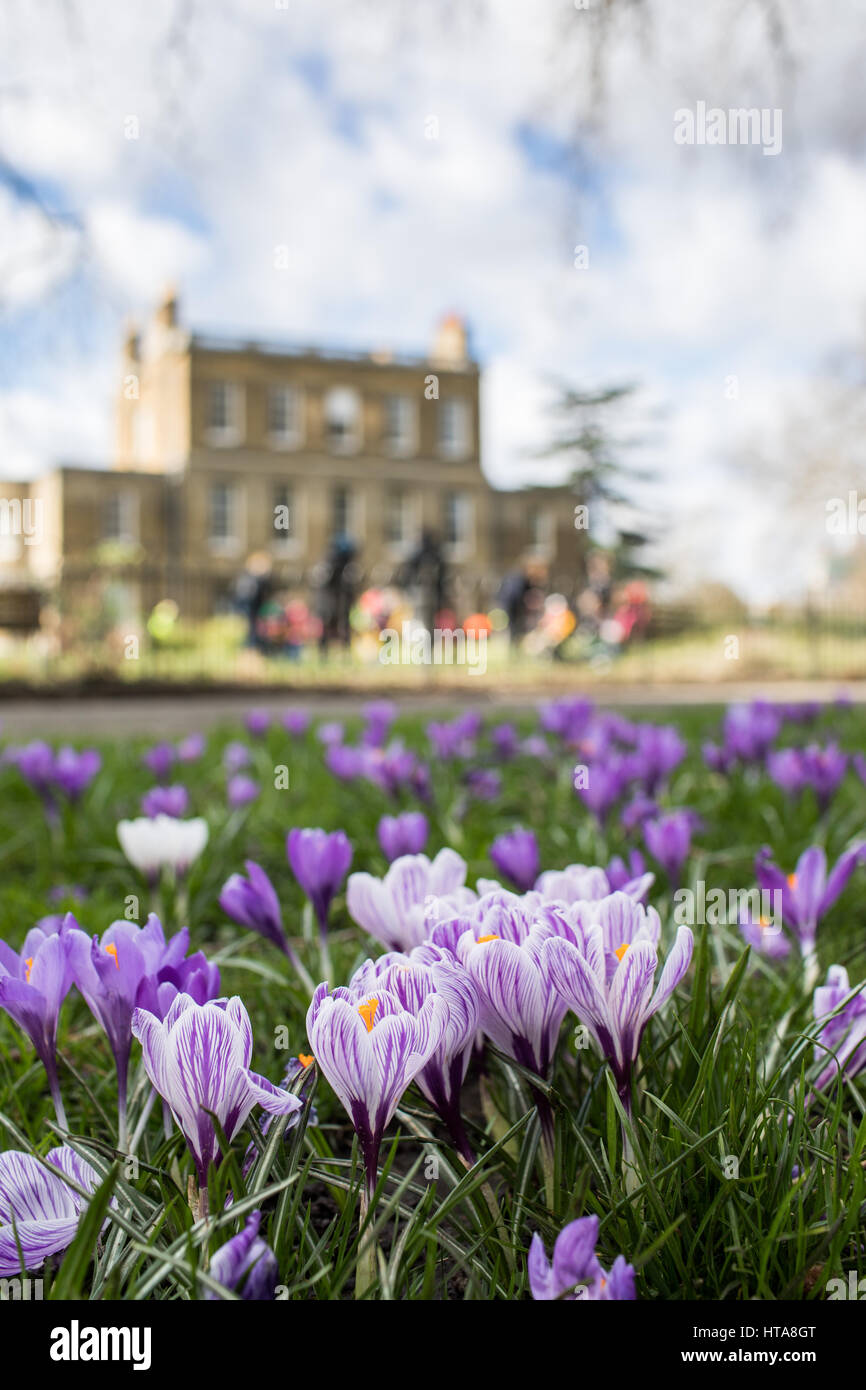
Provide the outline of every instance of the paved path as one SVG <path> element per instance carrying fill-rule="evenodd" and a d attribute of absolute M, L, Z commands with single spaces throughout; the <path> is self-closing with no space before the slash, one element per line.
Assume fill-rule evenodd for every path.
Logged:
<path fill-rule="evenodd" d="M 200 692 L 172 695 L 96 697 L 38 696 L 0 701 L 0 730 L 8 737 L 144 734 L 174 736 L 241 718 L 252 707 L 279 713 L 289 708 L 307 708 L 317 715 L 350 715 L 374 697 L 370 692 L 345 691 L 341 694 L 306 692 L 208 694 Z M 797 682 L 733 683 L 710 685 L 603 686 L 595 684 L 583 692 L 601 705 L 621 707 L 695 706 L 761 698 L 777 701 L 833 700 L 843 690 L 856 703 L 866 703 L 866 683 Z M 530 708 L 546 697 L 544 691 L 499 692 L 489 688 L 476 692 L 398 692 L 392 697 L 402 710 L 436 712 L 470 705 L 500 710 Z"/>

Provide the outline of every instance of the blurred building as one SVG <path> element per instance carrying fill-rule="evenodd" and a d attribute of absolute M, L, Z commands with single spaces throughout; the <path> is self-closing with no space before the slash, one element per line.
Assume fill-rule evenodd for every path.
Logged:
<path fill-rule="evenodd" d="M 361 583 L 383 585 L 395 580 L 425 530 L 434 533 L 444 547 L 457 611 L 491 604 L 504 574 L 530 555 L 547 563 L 554 586 L 571 589 L 576 551 L 572 496 L 566 488 L 532 487 L 509 493 L 492 488 L 482 471 L 479 420 L 479 367 L 471 358 L 464 323 L 453 315 L 441 322 L 428 358 L 327 351 L 200 336 L 181 325 L 176 295 L 168 293 L 143 331 L 131 330 L 125 338 L 118 391 L 115 459 L 110 470 L 64 466 L 29 484 L 5 484 L 6 514 L 0 498 L 0 567 L 9 613 L 18 594 L 58 591 L 67 609 L 108 579 L 121 606 L 147 612 L 160 598 L 175 597 L 186 615 L 202 617 L 228 605 L 235 578 L 250 552 L 269 552 L 275 581 L 287 588 L 307 588 L 334 535 L 345 534 L 355 543 Z"/>

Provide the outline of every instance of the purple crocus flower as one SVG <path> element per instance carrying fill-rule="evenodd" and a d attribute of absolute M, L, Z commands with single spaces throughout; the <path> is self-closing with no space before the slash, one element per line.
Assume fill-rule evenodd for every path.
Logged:
<path fill-rule="evenodd" d="M 620 856 L 613 856 L 605 871 L 611 892 L 620 891 L 629 892 L 629 887 L 643 879 L 645 871 L 645 863 L 643 855 L 636 848 L 629 852 L 627 861 Z M 643 893 L 636 895 L 632 892 L 630 896 L 642 897 Z"/>
<path fill-rule="evenodd" d="M 586 807 L 594 814 L 600 825 L 604 824 L 612 808 L 622 795 L 634 771 L 634 765 L 626 755 L 611 754 L 603 760 L 594 761 L 589 768 L 585 786 L 581 784 L 583 779 L 575 778 L 575 790 Z M 579 763 L 578 768 L 582 769 L 583 765 Z"/>
<path fill-rule="evenodd" d="M 0 1154 L 0 1277 L 4 1278 L 40 1268 L 46 1259 L 63 1251 L 72 1243 L 88 1201 L 33 1155 L 24 1151 L 8 1150 Z M 47 1162 L 89 1193 L 96 1189 L 100 1181 L 96 1171 L 66 1145 L 51 1150 L 46 1157 Z"/>
<path fill-rule="evenodd" d="M 429 825 L 425 813 L 408 811 L 396 816 L 383 816 L 378 823 L 377 832 L 378 841 L 389 863 L 405 855 L 423 853 L 429 834 Z"/>
<path fill-rule="evenodd" d="M 559 907 L 545 903 L 536 892 L 520 896 L 499 889 L 487 893 L 459 914 L 431 925 L 430 942 L 451 949 L 472 977 L 480 998 L 480 1027 L 500 1050 L 543 1078 L 547 1078 L 560 1026 L 567 1009 L 551 986 L 542 960 L 541 945 L 548 933 L 565 928 Z"/>
<path fill-rule="evenodd" d="M 540 857 L 537 839 L 532 831 L 517 827 L 511 832 L 498 836 L 490 846 L 489 856 L 497 871 L 509 879 L 520 892 L 528 891 L 534 884 L 539 872 L 540 864 Z"/>
<path fill-rule="evenodd" d="M 175 748 L 169 743 L 162 742 L 155 745 L 143 755 L 142 760 L 145 767 L 160 781 L 166 780 L 170 773 L 177 756 Z"/>
<path fill-rule="evenodd" d="M 444 761 L 471 758 L 475 752 L 475 740 L 480 724 L 472 725 L 459 720 L 448 722 L 431 721 L 426 727 L 426 733 L 437 758 Z"/>
<path fill-rule="evenodd" d="M 520 739 L 516 727 L 511 723 L 506 722 L 495 726 L 490 733 L 491 741 L 498 758 L 504 761 L 508 761 L 515 757 L 520 749 Z"/>
<path fill-rule="evenodd" d="M 755 952 L 769 959 L 778 960 L 785 959 L 791 951 L 790 942 L 781 929 L 780 923 L 771 921 L 763 917 L 755 918 L 750 912 L 746 911 L 740 915 L 738 924 L 744 940 Z"/>
<path fill-rule="evenodd" d="M 185 764 L 197 762 L 203 755 L 206 745 L 205 735 L 197 731 L 179 742 L 177 746 L 177 760 Z"/>
<path fill-rule="evenodd" d="M 806 787 L 812 787 L 821 810 L 826 810 L 845 774 L 847 766 L 847 756 L 833 743 L 823 748 L 815 743 L 803 749 L 788 748 L 768 754 L 767 769 L 770 776 L 788 795 L 799 796 Z"/>
<path fill-rule="evenodd" d="M 309 727 L 311 720 L 310 714 L 304 710 L 287 710 L 283 715 L 281 721 L 283 726 L 287 733 L 294 737 L 300 737 L 304 735 Z"/>
<path fill-rule="evenodd" d="M 85 749 L 78 752 L 71 747 L 65 746 L 58 751 L 54 761 L 53 780 L 59 791 L 71 802 L 77 802 L 102 767 L 102 756 L 94 749 Z"/>
<path fill-rule="evenodd" d="M 355 1129 L 364 1161 L 367 1201 L 374 1195 L 381 1139 L 406 1089 L 430 1060 L 445 1036 L 449 1015 L 446 999 L 438 992 L 428 994 L 415 1012 L 409 1012 L 394 993 L 379 987 L 361 1001 L 351 990 L 339 987 L 329 994 L 326 982 L 316 989 L 307 1014 L 307 1033 L 316 1062 L 340 1100 Z"/>
<path fill-rule="evenodd" d="M 55 756 L 48 743 L 37 741 L 21 748 L 8 750 L 5 758 L 17 766 L 21 774 L 41 798 L 47 818 L 53 821 L 57 816 L 56 799 L 59 794 L 72 803 L 77 801 L 100 769 L 102 761 L 99 753 L 92 749 L 79 752 L 65 745 Z"/>
<path fill-rule="evenodd" d="M 643 872 L 643 858 L 635 851 L 630 862 L 636 866 L 640 862 L 641 868 L 637 875 L 620 885 L 613 883 L 606 872 L 598 866 L 588 866 L 581 864 L 568 865 L 565 869 L 546 871 L 539 876 L 534 887 L 545 901 L 569 905 L 579 902 L 595 902 L 607 897 L 614 891 L 623 891 L 637 902 L 643 900 L 655 880 L 654 874 Z"/>
<path fill-rule="evenodd" d="M 237 773 L 229 778 L 226 786 L 227 804 L 231 810 L 240 809 L 256 800 L 260 794 L 261 788 L 253 779 L 242 773 Z"/>
<path fill-rule="evenodd" d="M 249 1069 L 253 1047 L 252 1030 L 247 1012 L 239 997 L 199 1005 L 186 994 L 177 994 L 163 1022 L 146 1009 L 135 1009 L 131 1027 L 142 1046 L 144 1067 L 152 1085 L 169 1106 L 193 1156 L 200 1190 L 200 1211 L 204 1212 L 209 1165 L 220 1161 L 218 1136 L 209 1112 L 215 1115 L 229 1143 L 257 1104 L 270 1114 L 293 1116 L 300 1108 L 300 1100 Z"/>
<path fill-rule="evenodd" d="M 794 748 L 786 748 L 770 753 L 767 758 L 767 770 L 772 780 L 789 796 L 798 796 L 803 790 L 806 784 L 805 773 L 802 760 L 802 750 Z"/>
<path fill-rule="evenodd" d="M 136 995 L 136 1006 L 145 1008 L 160 1018 L 164 1018 L 178 993 L 187 994 L 199 1004 L 220 997 L 220 972 L 217 966 L 209 962 L 201 950 L 186 956 L 189 945 L 189 931 L 187 927 L 182 928 L 166 941 L 158 918 L 152 916 L 148 921 L 149 932 L 147 941 L 143 943 L 148 969 Z"/>
<path fill-rule="evenodd" d="M 636 746 L 638 775 L 648 795 L 654 795 L 673 770 L 682 762 L 689 750 L 676 727 L 667 725 L 642 724 L 636 726 Z"/>
<path fill-rule="evenodd" d="M 462 1158 L 471 1167 L 475 1160 L 460 1112 L 460 1092 L 467 1072 L 479 1021 L 479 1002 L 476 988 L 470 976 L 447 949 L 426 943 L 408 954 L 388 953 L 374 961 L 368 959 L 353 976 L 348 988 L 360 1000 L 381 988 L 393 995 L 407 1012 L 416 1015 L 430 994 L 441 994 L 448 1006 L 448 1021 L 439 1045 L 415 1078 L 416 1083 L 448 1129 Z"/>
<path fill-rule="evenodd" d="M 235 873 L 226 881 L 219 898 L 219 903 L 223 911 L 235 922 L 262 935 L 286 954 L 290 955 L 287 939 L 285 934 L 279 900 L 272 883 L 265 871 L 254 861 L 248 859 L 245 863 L 247 878 Z"/>
<path fill-rule="evenodd" d="M 29 930 L 20 954 L 0 939 L 0 1005 L 29 1038 L 46 1071 L 58 1123 L 66 1129 L 67 1124 L 61 1096 L 57 1068 L 56 1047 L 58 1020 L 62 1004 L 73 982 L 69 956 L 69 930 L 64 925 L 57 930 L 47 930 L 44 918 L 42 925 Z"/>
<path fill-rule="evenodd" d="M 693 812 L 685 810 L 676 810 L 662 814 L 657 820 L 648 820 L 643 827 L 644 840 L 649 851 L 666 872 L 671 888 L 676 889 L 679 885 L 682 871 L 691 849 L 691 838 L 696 819 Z"/>
<path fill-rule="evenodd" d="M 475 894 L 464 887 L 467 867 L 465 861 L 450 848 L 443 848 L 431 862 L 424 854 L 402 856 L 393 862 L 382 880 L 367 873 L 352 873 L 347 888 L 347 906 L 349 914 L 356 923 L 391 950 L 408 950 L 424 941 L 427 935 L 425 904 L 431 899 L 444 899 L 455 913 L 462 905 L 475 901 Z"/>
<path fill-rule="evenodd" d="M 257 1210 L 251 1213 L 243 1230 L 228 1240 L 212 1257 L 209 1270 L 210 1276 L 225 1288 L 240 1295 L 245 1300 L 272 1301 L 278 1280 L 278 1265 L 274 1253 L 259 1234 L 262 1212 Z M 205 1293 L 205 1300 L 219 1300 L 220 1295 L 209 1287 Z"/>
<path fill-rule="evenodd" d="M 7 750 L 7 758 L 16 765 L 24 778 L 44 801 L 52 801 L 52 786 L 54 778 L 54 755 L 52 749 L 46 742 L 38 740 L 19 748 Z"/>
<path fill-rule="evenodd" d="M 170 786 L 156 786 L 143 795 L 140 803 L 142 814 L 150 819 L 159 815 L 163 815 L 179 819 L 186 815 L 190 803 L 189 792 L 181 783 Z"/>
<path fill-rule="evenodd" d="M 620 892 L 595 905 L 578 904 L 569 915 L 569 933 L 548 937 L 541 950 L 543 964 L 558 995 L 588 1029 L 603 1056 L 609 1061 L 624 1108 L 630 1114 L 632 1070 L 648 1020 L 662 1007 L 687 972 L 693 949 L 693 937 L 689 927 L 681 926 L 654 991 L 661 921 L 653 908 L 645 909 Z"/>
<path fill-rule="evenodd" d="M 223 765 L 227 775 L 233 775 L 249 765 L 251 758 L 250 751 L 244 743 L 236 740 L 228 743 L 223 752 Z"/>
<path fill-rule="evenodd" d="M 132 1017 L 149 977 L 156 977 L 164 960 L 167 947 L 160 920 L 151 914 L 143 928 L 128 920 L 114 921 L 100 938 L 94 935 L 92 939 L 78 926 L 71 914 L 67 917 L 69 960 L 72 977 L 94 1017 L 106 1033 L 115 1060 L 118 1088 L 119 1148 L 126 1150 L 126 1104 L 128 1069 L 132 1035 Z M 183 939 L 182 956 L 189 935 Z"/>
<path fill-rule="evenodd" d="M 847 771 L 848 757 L 834 743 L 823 747 L 813 744 L 802 750 L 807 783 L 813 788 L 820 808 L 824 810 L 828 807 Z"/>
<path fill-rule="evenodd" d="M 598 1217 L 588 1216 L 569 1223 L 560 1233 L 555 1242 L 552 1262 L 548 1261 L 541 1238 L 538 1233 L 533 1234 L 527 1265 L 531 1292 L 534 1300 L 591 1301 L 635 1300 L 635 1269 L 619 1254 L 608 1274 L 604 1271 L 597 1258 Z"/>
<path fill-rule="evenodd" d="M 464 782 L 467 791 L 472 798 L 481 801 L 494 801 L 500 796 L 502 789 L 502 777 L 496 770 L 483 768 L 470 769 L 465 775 Z"/>
<path fill-rule="evenodd" d="M 327 931 L 330 903 L 339 890 L 352 862 L 352 846 L 342 829 L 329 834 L 320 828 L 308 829 L 295 828 L 289 832 L 287 839 L 287 854 L 289 863 L 300 885 L 312 904 L 323 939 Z"/>
<path fill-rule="evenodd" d="M 755 861 L 756 876 L 760 889 L 781 893 L 782 921 L 797 935 L 810 988 L 814 982 L 817 966 L 815 951 L 817 926 L 821 918 L 838 899 L 855 869 L 866 857 L 866 843 L 857 843 L 842 854 L 828 876 L 826 855 L 823 848 L 816 846 L 809 847 L 801 855 L 793 873 L 787 875 L 773 862 L 771 848 L 763 847 Z"/>
<path fill-rule="evenodd" d="M 344 728 L 343 724 L 337 721 L 329 721 L 320 725 L 316 731 L 316 739 L 325 746 L 342 743 L 344 734 Z"/>
<path fill-rule="evenodd" d="M 367 767 L 367 759 L 365 750 L 338 743 L 328 745 L 324 761 L 327 768 L 338 780 L 347 782 L 363 776 Z"/>
<path fill-rule="evenodd" d="M 705 765 L 712 770 L 726 775 L 730 772 L 736 761 L 736 755 L 725 746 L 716 744 L 710 741 L 702 743 L 702 755 Z"/>
<path fill-rule="evenodd" d="M 394 702 L 385 700 L 371 702 L 364 706 L 362 712 L 366 720 L 366 726 L 362 736 L 362 741 L 366 746 L 377 747 L 383 744 L 390 728 L 397 715 L 397 707 Z"/>
<path fill-rule="evenodd" d="M 852 994 L 847 971 L 842 966 L 834 965 L 828 971 L 826 983 L 814 991 L 814 1015 L 816 1022 L 826 1021 L 816 1041 L 815 1049 L 816 1059 L 827 1063 L 815 1082 L 815 1090 L 823 1090 L 839 1072 L 851 1077 L 863 1070 L 866 1065 L 866 988 Z"/>
<path fill-rule="evenodd" d="M 267 710 L 255 709 L 248 712 L 244 720 L 245 726 L 249 734 L 254 737 L 261 737 L 265 735 L 270 727 L 271 721 L 271 715 Z"/>
<path fill-rule="evenodd" d="M 541 727 L 547 732 L 555 735 L 570 747 L 577 747 L 584 736 L 593 715 L 594 706 L 592 701 L 579 697 L 566 697 L 551 702 L 541 707 L 539 713 Z"/>
<path fill-rule="evenodd" d="M 733 705 L 728 708 L 723 719 L 723 746 L 729 755 L 743 762 L 760 762 L 765 758 L 781 727 L 781 715 L 778 709 L 765 701 L 754 701 L 747 704 Z"/>
<path fill-rule="evenodd" d="M 657 801 L 640 793 L 635 797 L 627 802 L 620 812 L 619 819 L 622 828 L 628 833 L 638 827 L 642 827 L 647 820 L 658 816 L 660 810 Z"/>

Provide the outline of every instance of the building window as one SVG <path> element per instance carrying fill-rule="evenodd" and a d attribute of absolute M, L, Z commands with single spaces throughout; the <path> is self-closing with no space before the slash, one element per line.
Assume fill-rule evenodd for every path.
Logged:
<path fill-rule="evenodd" d="M 329 391 L 325 398 L 325 432 L 330 447 L 336 452 L 353 452 L 359 447 L 361 438 L 361 404 L 359 394 L 350 387 L 338 387 Z"/>
<path fill-rule="evenodd" d="M 219 444 L 239 443 L 243 433 L 242 404 L 241 390 L 237 385 L 223 381 L 208 382 L 206 400 L 206 432 L 211 442 Z"/>
<path fill-rule="evenodd" d="M 217 482 L 211 484 L 209 496 L 209 539 L 213 547 L 233 552 L 239 549 L 241 537 L 240 532 L 239 499 L 236 487 L 229 483 Z"/>
<path fill-rule="evenodd" d="M 384 443 L 389 452 L 403 455 L 411 453 L 416 448 L 416 402 L 409 396 L 389 395 L 384 398 Z"/>
<path fill-rule="evenodd" d="M 553 534 L 553 519 L 549 511 L 536 508 L 531 508 L 528 514 L 528 524 L 529 546 L 533 551 L 540 555 L 546 555 L 552 550 Z"/>
<path fill-rule="evenodd" d="M 390 546 L 405 550 L 413 542 L 413 509 L 411 499 L 405 492 L 398 488 L 391 488 L 386 495 L 385 526 L 385 540 Z"/>
<path fill-rule="evenodd" d="M 339 486 L 334 489 L 332 497 L 332 531 L 334 535 L 351 536 L 351 497 L 348 489 L 343 486 Z"/>
<path fill-rule="evenodd" d="M 466 457 L 470 450 L 468 402 L 461 399 L 444 399 L 439 402 L 438 421 L 438 442 L 441 453 L 452 458 Z"/>
<path fill-rule="evenodd" d="M 270 439 L 277 445 L 291 445 L 299 443 L 301 438 L 301 406 L 300 393 L 293 387 L 280 386 L 269 388 L 267 402 L 267 426 Z"/>
<path fill-rule="evenodd" d="M 289 484 L 277 484 L 274 489 L 273 498 L 273 520 L 274 542 L 280 545 L 287 545 L 297 539 L 294 491 Z"/>
<path fill-rule="evenodd" d="M 472 499 L 464 493 L 450 491 L 445 494 L 443 508 L 443 527 L 445 544 L 451 547 L 462 548 L 469 546 L 472 541 Z"/>
<path fill-rule="evenodd" d="M 135 543 L 138 539 L 137 499 L 134 493 L 127 491 L 111 491 L 104 500 L 102 516 L 102 537 L 104 541 L 123 543 Z"/>

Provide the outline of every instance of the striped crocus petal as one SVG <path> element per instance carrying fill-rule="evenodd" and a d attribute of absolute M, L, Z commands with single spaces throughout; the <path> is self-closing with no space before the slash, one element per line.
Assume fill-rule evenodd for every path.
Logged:
<path fill-rule="evenodd" d="M 661 929 L 659 914 L 653 907 L 645 908 L 622 892 L 617 892 L 596 903 L 589 909 L 601 926 L 607 963 L 607 973 L 609 982 L 617 967 L 623 945 L 629 946 L 641 939 L 648 940 L 654 947 L 658 945 Z"/>
<path fill-rule="evenodd" d="M 244 1300 L 269 1301 L 273 1299 L 278 1277 L 278 1267 L 275 1255 L 259 1234 L 262 1212 L 254 1211 L 250 1215 L 244 1228 L 221 1247 L 212 1258 L 209 1272 L 212 1278 L 229 1290 L 240 1293 Z M 205 1294 L 206 1300 L 219 1300 L 220 1294 L 209 1288 Z"/>
<path fill-rule="evenodd" d="M 206 1182 L 209 1163 L 218 1159 L 218 1140 L 208 1110 L 216 1116 L 228 1140 L 232 1140 L 256 1104 L 272 1114 L 293 1114 L 300 1109 L 300 1100 L 248 1070 L 252 1053 L 252 1033 L 249 1018 L 240 998 L 198 1004 L 187 994 L 176 995 L 163 1022 L 145 1009 L 136 1009 L 132 1029 L 141 1042 L 145 1069 L 152 1084 L 170 1107 L 196 1161 L 200 1184 Z"/>
<path fill-rule="evenodd" d="M 315 992 L 306 1018 L 310 1046 L 319 1066 L 346 1109 L 360 1138 L 369 1172 L 375 1164 L 382 1135 L 403 1094 L 442 1041 L 448 1021 L 448 1006 L 439 994 L 426 996 L 415 1015 L 408 1013 L 393 994 L 380 987 L 364 999 L 351 996 L 347 990 L 329 994 L 324 983 Z"/>
<path fill-rule="evenodd" d="M 543 945 L 543 962 L 553 986 L 565 1003 L 590 1031 L 603 1055 L 613 1055 L 613 1046 L 607 1002 L 603 951 L 600 928 L 593 933 L 586 933 L 592 950 L 585 955 L 574 943 L 563 938 L 549 938 Z"/>
<path fill-rule="evenodd" d="M 458 944 L 460 957 L 477 986 L 480 1005 L 479 1019 L 482 1029 L 496 1046 L 512 1058 L 543 1076 L 547 1073 L 556 1037 L 567 1007 L 550 989 L 540 967 L 531 950 L 503 939 L 479 940 L 467 933 Z"/>
<path fill-rule="evenodd" d="M 657 986 L 647 1013 L 647 1017 L 651 1016 L 663 1006 L 684 977 L 689 967 L 693 952 L 694 939 L 691 930 L 685 926 L 680 926 L 673 946 L 666 960 Z"/>
<path fill-rule="evenodd" d="M 429 899 L 449 898 L 456 893 L 463 897 L 466 871 L 465 861 L 451 849 L 442 849 L 432 862 L 423 854 L 402 856 L 393 862 L 383 880 L 366 873 L 350 874 L 347 889 L 347 908 L 354 921 L 390 949 L 408 949 L 421 943 L 426 938 L 425 905 Z"/>
<path fill-rule="evenodd" d="M 86 1199 L 82 1197 L 32 1155 L 19 1151 L 0 1153 L 0 1277 L 19 1274 L 23 1268 L 29 1271 L 38 1268 L 47 1257 L 65 1250 L 74 1238 Z M 86 1190 L 92 1192 L 98 1184 L 98 1178 L 93 1169 L 64 1145 L 49 1152 L 46 1161 L 61 1169 Z"/>
<path fill-rule="evenodd" d="M 589 1028 L 602 1052 L 612 1063 L 619 1083 L 625 1084 L 638 1051 L 642 1034 L 650 1017 L 665 1003 L 688 969 L 693 949 L 693 938 L 689 927 L 681 926 L 654 993 L 653 989 L 658 960 L 656 945 L 647 937 L 639 937 L 631 943 L 624 942 L 616 954 L 618 963 L 612 977 L 606 978 L 599 945 L 599 935 L 584 925 L 582 939 L 586 949 L 562 938 L 549 938 L 543 946 L 544 961 L 554 987 L 585 1026 Z"/>
<path fill-rule="evenodd" d="M 608 1015 L 610 1020 L 617 1068 L 624 1075 L 630 1064 L 636 1059 L 641 1035 L 648 1017 L 658 959 L 655 946 L 647 940 L 639 940 L 627 948 L 610 985 L 608 1003 Z"/>

